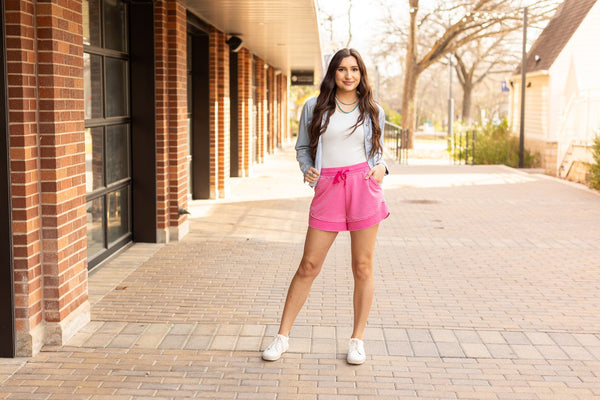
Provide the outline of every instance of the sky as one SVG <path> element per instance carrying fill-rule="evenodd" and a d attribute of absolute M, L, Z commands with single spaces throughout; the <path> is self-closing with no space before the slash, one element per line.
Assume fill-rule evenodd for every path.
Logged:
<path fill-rule="evenodd" d="M 348 0 L 317 0 L 319 14 L 319 18 L 321 22 L 321 32 L 323 47 L 325 54 L 334 48 L 340 48 L 345 46 L 348 38 Z M 378 31 L 377 27 L 381 11 L 379 7 L 374 6 L 375 1 L 371 0 L 352 0 L 351 18 L 352 24 L 352 39 L 350 46 L 356 48 L 366 59 L 368 51 L 372 44 L 373 39 L 377 36 Z M 330 16 L 331 20 L 326 19 Z"/>
<path fill-rule="evenodd" d="M 370 53 L 381 36 L 383 14 L 392 12 L 396 15 L 401 16 L 407 15 L 408 5 L 408 0 L 352 0 L 351 18 L 352 28 L 352 39 L 349 46 L 358 49 L 368 66 L 374 61 Z M 319 14 L 321 38 L 324 54 L 330 53 L 335 50 L 346 46 L 348 35 L 348 12 L 349 0 L 316 0 L 318 14 Z M 432 7 L 439 1 L 435 0 L 420 0 L 420 8 Z M 536 37 L 542 31 L 530 28 L 528 32 L 528 38 Z M 389 7 L 379 6 L 383 3 L 389 3 L 394 4 L 394 9 L 390 11 Z M 530 3 L 536 0 L 525 0 Z"/>

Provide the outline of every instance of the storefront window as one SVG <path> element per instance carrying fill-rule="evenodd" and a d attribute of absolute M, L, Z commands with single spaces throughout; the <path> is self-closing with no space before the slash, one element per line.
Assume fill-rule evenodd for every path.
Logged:
<path fill-rule="evenodd" d="M 125 17 L 126 13 L 125 8 L 125 4 L 120 0 L 104 0 L 104 20 L 105 42 L 105 46 L 106 48 L 123 52 L 127 51 L 126 30 L 126 24 Z"/>
<path fill-rule="evenodd" d="M 108 194 L 107 220 L 108 230 L 108 240 L 109 244 L 114 242 L 121 238 L 129 232 L 129 203 L 128 188 L 124 188 Z"/>
<path fill-rule="evenodd" d="M 102 67 L 102 56 L 92 55 L 88 53 L 84 53 L 84 89 L 85 119 L 100 118 L 103 116 L 103 112 Z"/>
<path fill-rule="evenodd" d="M 127 80 L 127 61 L 108 57 L 105 58 L 106 72 L 106 86 L 107 108 L 107 117 L 122 116 L 127 115 L 127 98 L 128 88 L 126 84 Z"/>
<path fill-rule="evenodd" d="M 85 128 L 85 146 L 86 178 L 86 192 L 89 193 L 104 186 L 104 161 L 103 156 L 104 152 L 103 127 L 96 127 L 94 128 Z"/>
<path fill-rule="evenodd" d="M 107 166 L 109 166 L 106 173 L 107 184 L 109 185 L 130 176 L 129 167 L 129 155 L 128 126 L 124 124 L 120 125 L 109 126 L 106 128 L 107 136 Z"/>
<path fill-rule="evenodd" d="M 88 265 L 92 267 L 117 249 L 131 240 L 131 208 L 130 204 L 131 182 L 131 156 L 129 90 L 127 5 L 121 0 L 84 0 L 83 4 L 85 124 L 87 211 L 88 245 Z"/>
<path fill-rule="evenodd" d="M 82 0 L 83 28 L 83 41 L 84 45 L 101 46 L 100 19 L 100 0 Z"/>
<path fill-rule="evenodd" d="M 98 198 L 94 200 L 86 203 L 87 238 L 87 245 L 88 257 L 92 257 L 105 249 L 104 242 L 103 215 L 104 209 L 103 198 Z"/>

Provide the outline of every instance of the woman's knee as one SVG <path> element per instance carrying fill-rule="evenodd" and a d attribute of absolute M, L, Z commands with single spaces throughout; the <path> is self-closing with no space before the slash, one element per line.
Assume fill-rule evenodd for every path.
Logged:
<path fill-rule="evenodd" d="M 307 258 L 302 258 L 301 262 L 297 271 L 297 275 L 303 278 L 311 278 L 313 279 L 317 277 L 321 269 L 321 264 Z"/>
<path fill-rule="evenodd" d="M 369 280 L 373 278 L 373 266 L 372 261 L 368 260 L 363 260 L 361 261 L 353 261 L 353 274 L 355 279 L 360 281 L 364 281 Z"/>

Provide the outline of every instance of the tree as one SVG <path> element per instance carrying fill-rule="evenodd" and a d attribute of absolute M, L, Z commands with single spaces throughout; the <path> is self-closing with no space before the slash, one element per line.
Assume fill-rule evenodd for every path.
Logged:
<path fill-rule="evenodd" d="M 463 91 L 462 106 L 462 121 L 467 124 L 471 124 L 472 93 L 475 87 L 480 83 L 494 70 L 504 69 L 505 73 L 517 64 L 519 59 L 515 52 L 510 50 L 513 41 L 505 35 L 494 38 L 488 38 L 468 44 L 453 54 L 456 60 L 455 69 L 458 79 Z"/>
<path fill-rule="evenodd" d="M 466 44 L 480 40 L 484 38 L 501 36 L 522 28 L 522 13 L 524 1 L 484 0 L 461 0 L 440 2 L 439 6 L 419 17 L 419 0 L 409 0 L 409 9 L 408 38 L 406 48 L 402 105 L 402 128 L 410 129 L 409 148 L 413 148 L 413 134 L 416 126 L 415 115 L 415 104 L 417 83 L 422 72 L 448 54 L 455 53 Z M 528 6 L 529 21 L 534 23 L 542 19 L 548 19 L 555 9 L 557 0 L 531 0 Z M 420 31 L 437 38 L 432 45 L 419 50 L 418 41 Z"/>
<path fill-rule="evenodd" d="M 326 47 L 331 51 L 337 50 L 343 45 L 341 40 L 334 40 L 334 21 L 342 17 L 347 17 L 348 23 L 347 39 L 345 43 L 344 47 L 349 47 L 352 40 L 352 25 L 351 20 L 352 0 L 348 0 L 348 9 L 346 13 L 338 14 L 336 9 L 333 11 L 329 12 L 325 9 L 321 7 L 321 3 L 327 3 L 321 0 L 316 3 L 321 17 L 321 27 L 323 31 L 329 33 L 329 38 Z M 339 34 L 336 35 L 339 39 Z"/>

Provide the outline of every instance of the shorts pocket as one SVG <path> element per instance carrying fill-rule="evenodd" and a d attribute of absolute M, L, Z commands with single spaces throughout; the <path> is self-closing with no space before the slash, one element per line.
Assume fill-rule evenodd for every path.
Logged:
<path fill-rule="evenodd" d="M 321 221 L 334 222 L 346 222 L 346 216 L 344 198 L 344 184 L 340 182 L 336 183 L 333 183 L 334 179 L 333 177 L 324 177 L 322 175 L 315 189 L 315 194 L 312 201 L 310 209 L 310 216 Z"/>
<path fill-rule="evenodd" d="M 318 218 L 322 217 L 326 215 L 328 203 L 329 203 L 331 195 L 331 191 L 332 179 L 328 177 L 326 178 L 321 176 L 315 187 L 315 193 L 311 204 L 310 211 L 310 215 L 313 217 Z"/>
<path fill-rule="evenodd" d="M 373 184 L 374 186 L 380 190 L 382 190 L 382 188 L 381 184 L 377 182 L 373 176 L 371 175 L 369 178 L 369 179 Z"/>

